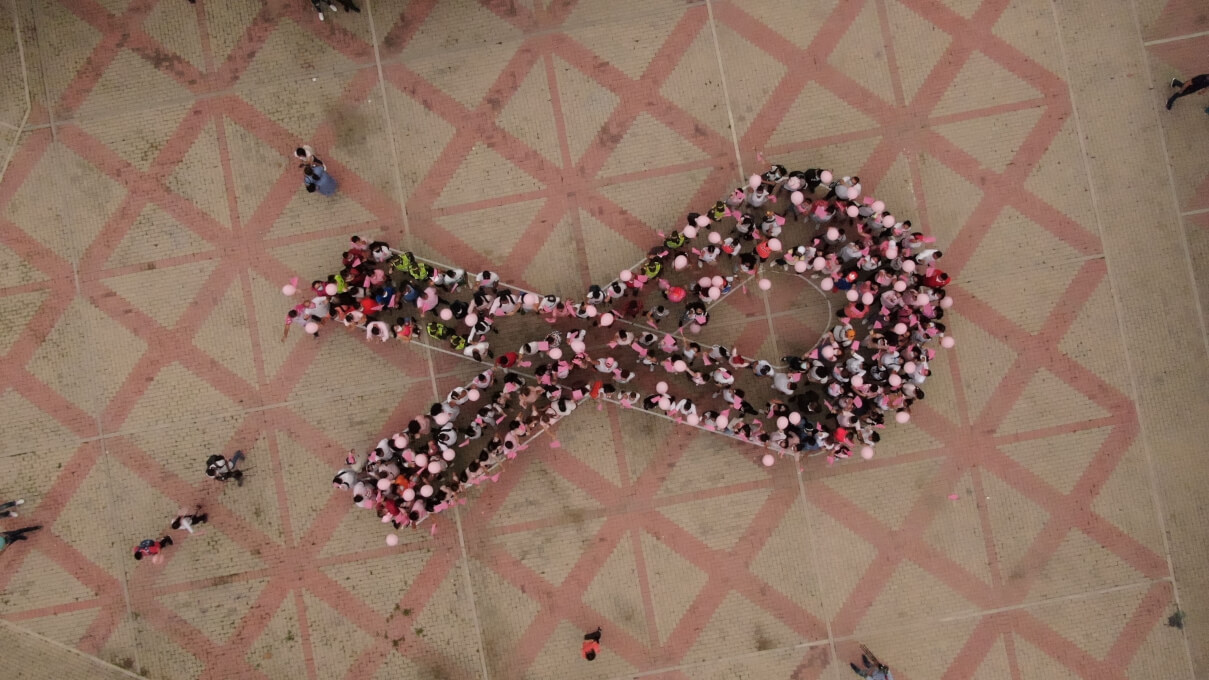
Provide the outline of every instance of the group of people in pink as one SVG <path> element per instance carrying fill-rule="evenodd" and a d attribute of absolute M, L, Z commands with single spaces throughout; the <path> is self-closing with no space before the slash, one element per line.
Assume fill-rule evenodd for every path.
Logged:
<path fill-rule="evenodd" d="M 462 499 L 464 489 L 496 476 L 496 467 L 525 448 L 528 441 L 592 398 L 638 408 L 766 447 L 763 463 L 772 466 L 778 454 L 822 453 L 831 461 L 857 454 L 871 458 L 887 413 L 905 423 L 929 373 L 933 337 L 950 348 L 942 318 L 952 301 L 944 290 L 950 279 L 937 265 L 942 255 L 925 236 L 891 214 L 882 201 L 863 195 L 859 177 L 835 177 L 825 169 L 794 171 L 775 165 L 700 214 L 691 213 L 638 264 L 605 285 L 591 286 L 580 301 L 541 295 L 506 285 L 490 270 L 475 274 L 436 265 L 383 243 L 352 238 L 338 273 L 312 283 L 309 298 L 287 313 L 286 332 L 295 324 L 317 337 L 323 327 L 337 323 L 373 342 L 410 341 L 423 336 L 429 346 L 482 363 L 485 369 L 467 386 L 460 387 L 364 455 L 351 454 L 333 484 L 352 491 L 354 502 L 398 527 L 412 525 Z M 711 308 L 734 290 L 754 280 L 762 291 L 773 287 L 766 273 L 779 270 L 817 280 L 819 288 L 844 296 L 833 327 L 804 355 L 783 357 L 778 364 L 745 356 L 738 348 L 700 343 L 693 339 L 710 321 Z M 521 346 L 498 352 L 490 343 L 503 327 L 524 319 L 539 319 L 547 325 Z M 295 279 L 282 292 L 296 295 Z"/>

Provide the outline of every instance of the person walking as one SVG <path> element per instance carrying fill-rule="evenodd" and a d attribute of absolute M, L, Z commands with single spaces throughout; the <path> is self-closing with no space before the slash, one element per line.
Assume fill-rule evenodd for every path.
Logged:
<path fill-rule="evenodd" d="M 166 535 L 159 539 L 146 539 L 140 542 L 134 549 L 134 558 L 137 560 L 142 560 L 144 556 L 151 556 L 153 562 L 157 564 L 162 561 L 161 552 L 168 546 L 173 545 L 173 539 Z"/>
<path fill-rule="evenodd" d="M 595 659 L 601 648 L 600 642 L 602 632 L 600 626 L 594 631 L 584 635 L 584 639 L 582 646 L 581 653 L 584 659 L 591 661 Z"/>
<path fill-rule="evenodd" d="M 191 534 L 195 533 L 193 527 L 194 525 L 206 523 L 208 519 L 208 515 L 202 512 L 199 506 L 193 513 L 187 514 L 182 511 L 173 521 L 171 524 L 172 529 L 177 530 L 186 530 Z"/>
<path fill-rule="evenodd" d="M 1170 84 L 1172 88 L 1180 88 L 1168 98 L 1166 105 L 1167 110 L 1171 110 L 1175 101 L 1180 98 L 1209 88 L 1209 73 L 1194 76 L 1186 82 L 1173 78 Z"/>
<path fill-rule="evenodd" d="M 24 504 L 24 499 L 15 499 L 17 500 L 7 502 L 0 504 L 0 517 L 9 517 L 13 518 L 18 517 L 18 512 L 9 509 Z"/>
<path fill-rule="evenodd" d="M 34 531 L 40 530 L 42 526 L 31 526 L 18 529 L 0 532 L 0 552 L 16 541 L 28 540 L 27 534 Z"/>
<path fill-rule="evenodd" d="M 335 194 L 338 187 L 337 181 L 329 174 L 323 166 L 306 166 L 304 169 L 304 185 L 307 191 L 312 193 L 316 191 L 324 196 L 331 196 Z"/>
<path fill-rule="evenodd" d="M 308 145 L 304 145 L 295 149 L 294 157 L 299 163 L 299 168 L 304 168 L 309 166 L 313 167 L 315 166 L 324 167 L 323 163 L 319 158 L 315 156 L 313 148 Z"/>
<path fill-rule="evenodd" d="M 242 450 L 237 450 L 229 461 L 220 454 L 211 455 L 206 462 L 206 474 L 220 482 L 225 482 L 229 479 L 235 479 L 241 488 L 243 481 L 243 472 L 237 469 L 238 463 L 246 457 Z"/>
<path fill-rule="evenodd" d="M 325 3 L 320 0 L 311 0 L 311 3 L 321 21 L 325 20 L 322 7 L 323 4 L 327 4 L 328 8 L 334 12 L 338 11 L 336 5 L 332 2 Z M 350 0 L 338 0 L 347 12 L 360 13 L 360 8 Z"/>
<path fill-rule="evenodd" d="M 859 667 L 854 663 L 850 663 L 851 668 L 858 676 L 872 680 L 894 680 L 889 667 L 882 663 L 877 658 L 864 644 L 860 645 L 862 653 L 861 659 L 863 668 Z"/>

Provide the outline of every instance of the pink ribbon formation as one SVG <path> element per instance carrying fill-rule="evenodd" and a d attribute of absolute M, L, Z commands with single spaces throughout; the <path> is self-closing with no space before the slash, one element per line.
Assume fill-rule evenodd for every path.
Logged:
<path fill-rule="evenodd" d="M 935 265 L 942 255 L 928 238 L 888 212 L 883 202 L 862 195 L 858 177 L 834 178 L 828 170 L 789 171 L 777 164 L 701 214 L 692 213 L 638 264 L 605 285 L 592 285 L 580 301 L 544 295 L 506 284 L 491 270 L 472 274 L 353 236 L 339 272 L 311 284 L 311 298 L 288 312 L 286 326 L 299 325 L 313 337 L 333 321 L 372 342 L 411 341 L 482 364 L 482 372 L 363 455 L 351 452 L 332 484 L 352 492 L 354 503 L 397 527 L 414 526 L 464 499 L 468 488 L 498 477 L 501 466 L 527 448 L 531 441 L 590 400 L 633 408 L 765 448 L 762 463 L 771 467 L 778 456 L 827 455 L 828 464 L 854 454 L 871 459 L 888 411 L 898 423 L 908 422 L 936 352 L 928 343 L 939 336 L 941 347 L 954 346 L 941 320 L 952 301 L 944 289 L 950 278 Z M 833 324 L 806 353 L 771 361 L 745 356 L 737 347 L 695 342 L 720 300 L 754 279 L 767 292 L 773 272 L 796 276 L 821 290 L 843 295 Z M 520 346 L 499 350 L 491 345 L 496 337 L 531 338 Z M 516 328 L 524 319 L 547 324 L 534 332 Z M 298 295 L 296 278 L 282 289 L 290 297 Z M 802 242 L 787 248 L 781 239 Z"/>

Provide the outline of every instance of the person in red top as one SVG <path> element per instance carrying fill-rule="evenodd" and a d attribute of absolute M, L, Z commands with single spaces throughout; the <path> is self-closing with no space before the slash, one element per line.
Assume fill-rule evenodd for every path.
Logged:
<path fill-rule="evenodd" d="M 600 650 L 601 629 L 599 626 L 596 630 L 589 634 L 585 634 L 581 652 L 584 659 L 591 661 L 595 659 L 597 654 Z"/>
<path fill-rule="evenodd" d="M 515 365 L 520 357 L 517 352 L 509 352 L 496 358 L 495 365 L 502 368 L 509 368 Z"/>

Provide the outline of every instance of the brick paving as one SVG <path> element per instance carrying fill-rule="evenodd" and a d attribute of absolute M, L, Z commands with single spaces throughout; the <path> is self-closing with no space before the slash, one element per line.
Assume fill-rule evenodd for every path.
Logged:
<path fill-rule="evenodd" d="M 0 632 L 19 653 L 20 677 L 286 678 L 845 678 L 864 641 L 906 679 L 1196 678 L 1209 674 L 1209 546 L 1198 501 L 1209 473 L 1205 460 L 1209 243 L 1208 99 L 1196 94 L 1163 111 L 1170 79 L 1208 71 L 1209 17 L 1197 0 L 776 0 L 720 1 L 362 0 L 363 13 L 331 12 L 321 24 L 305 0 L 0 0 L 0 296 L 6 298 L 0 322 L 0 499 L 26 497 L 21 516 L 0 528 L 41 523 L 43 532 L 0 553 Z M 380 526 L 327 484 L 349 447 L 366 447 L 467 377 L 468 365 L 414 346 L 371 347 L 350 337 L 280 338 L 283 280 L 329 272 L 349 234 L 380 238 L 535 289 L 570 294 L 635 262 L 661 230 L 722 196 L 758 167 L 757 152 L 786 165 L 859 173 L 865 188 L 938 238 L 953 277 L 955 350 L 942 354 L 910 423 L 889 428 L 872 462 L 756 465 L 757 449 L 619 409 L 587 410 L 559 427 L 557 448 L 536 444 L 466 505 L 386 548 Z M 824 299 L 782 285 L 729 301 L 710 331 L 768 354 L 810 343 L 827 319 Z M 161 566 L 131 561 L 129 549 L 199 502 L 212 518 L 198 535 L 178 539 Z M 302 192 L 290 151 L 309 142 L 342 184 L 332 200 Z M 247 484 L 219 486 L 202 474 L 207 454 L 247 451 Z M 579 636 L 603 625 L 604 653 L 591 665 L 577 659 Z M 1187 616 L 1184 630 L 1167 625 L 1178 608 Z"/>

